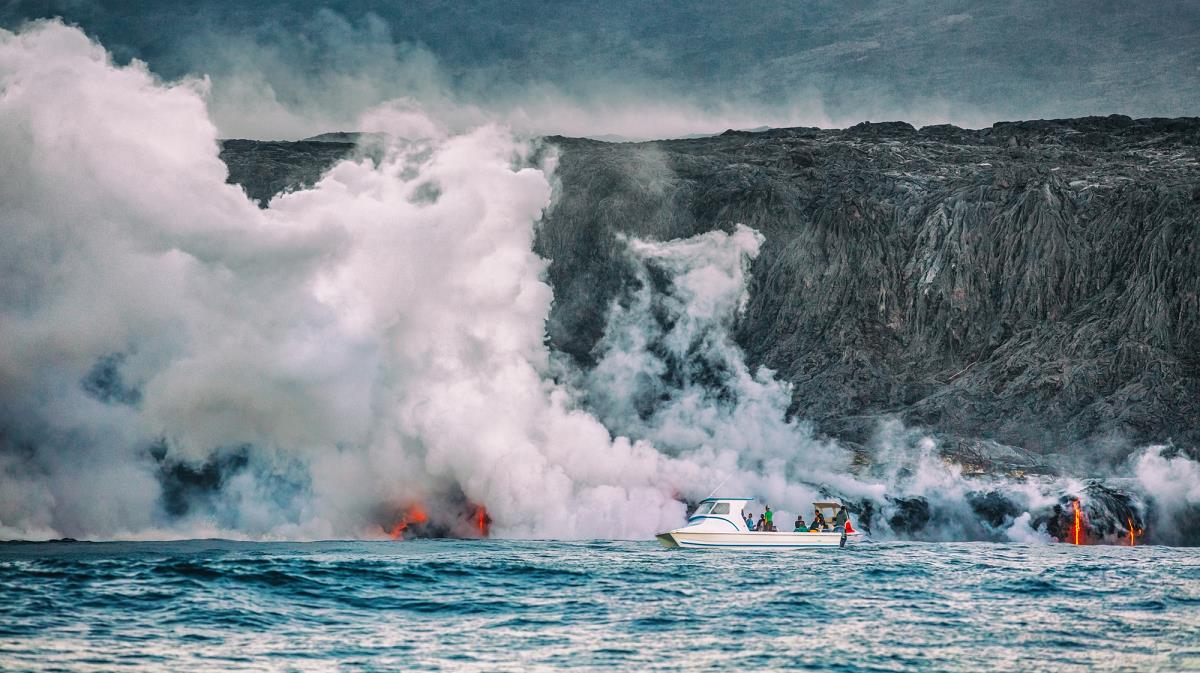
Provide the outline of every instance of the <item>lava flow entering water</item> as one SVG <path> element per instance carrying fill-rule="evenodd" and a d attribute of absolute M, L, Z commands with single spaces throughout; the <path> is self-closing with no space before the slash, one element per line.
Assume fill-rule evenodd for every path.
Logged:
<path fill-rule="evenodd" d="M 1143 531 L 1138 530 L 1134 524 L 1132 517 L 1127 517 L 1129 545 L 1132 547 L 1136 545 L 1135 537 L 1139 534 Z"/>
<path fill-rule="evenodd" d="M 475 526 L 480 536 L 484 538 L 488 537 L 491 519 L 487 512 L 486 508 L 482 505 L 477 505 L 473 517 Z"/>
<path fill-rule="evenodd" d="M 1073 543 L 1077 545 L 1081 544 L 1082 522 L 1082 515 L 1080 503 L 1078 500 L 1074 500 L 1073 503 L 1074 514 L 1073 533 Z"/>
<path fill-rule="evenodd" d="M 492 520 L 485 506 L 464 499 L 435 499 L 431 501 L 412 501 L 401 509 L 391 509 L 390 514 L 384 515 L 389 523 L 382 524 L 383 531 L 393 540 L 406 540 L 420 538 L 441 538 L 474 539 L 489 537 Z"/>

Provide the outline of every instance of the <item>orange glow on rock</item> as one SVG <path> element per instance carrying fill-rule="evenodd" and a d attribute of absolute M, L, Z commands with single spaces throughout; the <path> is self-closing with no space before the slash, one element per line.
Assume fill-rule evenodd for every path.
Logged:
<path fill-rule="evenodd" d="M 409 526 L 413 524 L 422 524 L 428 521 L 428 515 L 419 503 L 414 503 L 407 508 L 399 521 L 393 525 L 388 534 L 394 540 L 402 539 Z"/>
<path fill-rule="evenodd" d="M 424 523 L 428 521 L 428 516 L 420 504 L 413 504 L 405 514 L 405 518 L 411 523 Z"/>
<path fill-rule="evenodd" d="M 473 514 L 473 518 L 476 529 L 481 537 L 487 537 L 490 524 L 490 518 L 487 513 L 486 508 L 482 505 L 477 505 Z"/>

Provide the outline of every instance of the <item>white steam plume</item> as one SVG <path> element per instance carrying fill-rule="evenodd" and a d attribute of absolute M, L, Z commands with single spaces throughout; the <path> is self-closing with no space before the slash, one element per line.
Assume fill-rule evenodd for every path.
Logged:
<path fill-rule="evenodd" d="M 202 530 L 254 536 L 317 537 L 379 534 L 372 512 L 382 503 L 415 499 L 450 482 L 474 502 L 487 503 L 498 534 L 644 537 L 681 519 L 683 506 L 673 498 L 679 485 L 696 476 L 643 444 L 613 438 L 593 417 L 572 409 L 567 394 L 543 377 L 549 356 L 542 338 L 552 292 L 542 279 L 545 263 L 531 252 L 534 226 L 551 193 L 544 170 L 521 166 L 529 149 L 495 126 L 452 137 L 413 110 L 383 110 L 371 120 L 401 138 L 377 164 L 368 159 L 339 163 L 315 188 L 278 198 L 260 212 L 227 177 L 197 83 L 158 83 L 140 63 L 118 67 L 78 30 L 44 22 L 17 34 L 0 32 L 0 142 L 3 152 L 0 324 L 1 468 L 0 530 L 6 537 L 176 535 Z M 217 503 L 180 519 L 164 516 L 154 447 L 173 461 L 201 463 L 216 450 L 249 446 L 249 467 L 224 483 Z M 101 395 L 83 381 L 104 362 L 111 368 Z"/>
<path fill-rule="evenodd" d="M 812 502 L 821 484 L 855 496 L 881 496 L 883 491 L 847 478 L 852 456 L 834 443 L 815 439 L 809 424 L 786 418 L 791 388 L 765 367 L 751 373 L 732 335 L 733 325 L 746 303 L 749 266 L 764 240 L 760 233 L 738 224 L 731 233 L 716 231 L 679 241 L 655 242 L 632 240 L 627 244 L 637 279 L 636 287 L 612 307 L 606 332 L 598 347 L 600 360 L 582 380 L 589 406 L 612 431 L 648 441 L 671 455 L 700 456 L 705 464 L 718 464 L 733 475 L 728 487 L 763 496 L 775 504 Z"/>
<path fill-rule="evenodd" d="M 1152 446 L 1133 458 L 1133 472 L 1140 487 L 1156 507 L 1158 514 L 1153 522 L 1156 537 L 1168 544 L 1196 544 L 1196 537 L 1200 531 L 1200 464 L 1181 455 L 1168 455 L 1167 446 Z"/>

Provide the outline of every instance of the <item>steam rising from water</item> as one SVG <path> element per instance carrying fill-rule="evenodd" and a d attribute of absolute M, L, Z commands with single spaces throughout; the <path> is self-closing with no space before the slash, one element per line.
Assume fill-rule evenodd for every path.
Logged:
<path fill-rule="evenodd" d="M 200 81 L 160 83 L 139 63 L 119 68 L 78 30 L 44 22 L 17 34 L 0 32 L 0 232 L 0 496 L 0 538 L 226 536 L 309 538 L 383 535 L 396 511 L 415 501 L 448 508 L 462 500 L 486 504 L 497 536 L 644 537 L 682 522 L 685 500 L 703 497 L 728 474 L 725 489 L 764 497 L 783 513 L 826 493 L 873 504 L 880 534 L 898 533 L 899 496 L 926 496 L 937 537 L 1039 537 L 1028 512 L 1048 504 L 1068 485 L 1000 484 L 1021 506 L 987 531 L 966 503 L 980 486 L 936 460 L 933 441 L 903 427 L 882 429 L 873 471 L 850 477 L 851 454 L 786 415 L 789 391 L 769 370 L 750 371 L 730 334 L 746 294 L 748 267 L 764 239 L 748 227 L 672 242 L 627 241 L 636 283 L 613 309 L 595 369 L 581 373 L 552 360 L 543 336 L 553 294 L 544 280 L 545 262 L 531 251 L 535 227 L 550 200 L 553 157 L 535 161 L 531 146 L 492 124 L 454 134 L 410 104 L 393 104 L 373 110 L 362 123 L 396 140 L 334 167 L 314 188 L 278 197 L 261 211 L 226 179 Z M 1196 463 L 1158 453 L 1144 455 L 1135 472 L 1143 484 L 1158 484 L 1166 511 L 1198 507 Z"/>
<path fill-rule="evenodd" d="M 786 419 L 791 389 L 766 368 L 751 372 L 732 336 L 733 325 L 746 303 L 749 266 L 764 240 L 762 234 L 738 224 L 732 233 L 712 232 L 690 239 L 660 243 L 636 240 L 628 241 L 630 260 L 638 283 L 612 308 L 605 336 L 597 347 L 601 355 L 596 366 L 584 376 L 587 404 L 612 431 L 651 441 L 658 449 L 671 455 L 684 455 L 719 468 L 712 485 L 730 474 L 727 491 L 760 494 L 776 504 L 812 502 L 819 484 L 831 485 L 856 495 L 882 495 L 881 491 L 845 479 L 852 457 L 834 443 L 817 441 L 807 423 Z"/>
<path fill-rule="evenodd" d="M 549 200 L 548 169 L 528 165 L 528 147 L 491 125 L 452 138 L 419 112 L 401 107 L 377 111 L 371 123 L 398 138 L 378 160 L 343 161 L 315 188 L 278 198 L 261 212 L 226 177 L 197 83 L 161 85 L 138 64 L 119 69 L 77 30 L 44 23 L 18 35 L 4 34 L 0 54 L 2 141 L 6 149 L 4 278 L 2 345 L 4 494 L 0 518 L 5 536 L 183 534 L 204 530 L 259 536 L 313 537 L 378 534 L 380 503 L 417 499 L 452 487 L 488 506 L 498 532 L 511 534 L 643 536 L 683 515 L 664 458 L 647 444 L 612 438 L 594 418 L 571 408 L 566 393 L 545 378 L 549 355 L 542 338 L 552 293 L 542 279 L 545 263 L 531 252 L 534 225 Z M 181 491 L 173 518 L 161 507 L 163 474 L 176 480 Z"/>

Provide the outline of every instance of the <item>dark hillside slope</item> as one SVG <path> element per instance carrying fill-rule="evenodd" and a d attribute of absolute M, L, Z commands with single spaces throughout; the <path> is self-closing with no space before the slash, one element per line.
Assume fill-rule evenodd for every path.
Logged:
<path fill-rule="evenodd" d="M 976 131 L 940 126 L 917 130 L 904 123 L 863 124 L 844 130 L 785 129 L 684 140 L 620 144 L 556 137 L 547 140 L 559 148 L 561 189 L 538 237 L 538 251 L 549 258 L 556 302 L 549 329 L 554 345 L 586 363 L 603 329 L 609 305 L 628 278 L 619 234 L 666 240 L 745 223 L 768 239 L 753 268 L 751 300 L 736 334 L 752 365 L 765 364 L 794 384 L 794 413 L 814 421 L 822 431 L 850 442 L 865 442 L 883 414 L 938 431 L 968 459 L 981 438 L 1042 453 L 1116 460 L 1128 445 L 1171 440 L 1187 450 L 1200 445 L 1200 119 L 1134 119 L 1116 117 L 1006 123 Z M 262 174 L 231 144 L 224 152 L 232 177 L 255 195 Z"/>

